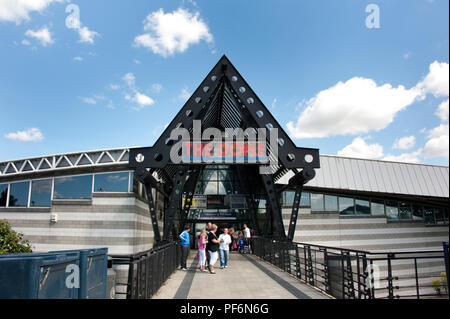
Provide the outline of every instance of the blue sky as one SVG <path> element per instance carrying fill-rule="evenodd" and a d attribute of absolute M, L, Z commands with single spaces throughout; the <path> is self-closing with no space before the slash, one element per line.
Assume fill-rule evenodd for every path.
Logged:
<path fill-rule="evenodd" d="M 55 0 L 0 0 L 0 161 L 54 154 L 110 148 L 153 145 L 156 139 L 223 54 L 228 57 L 298 146 L 319 148 L 323 154 L 424 163 L 448 166 L 449 139 L 448 124 L 449 2 L 444 0 L 379 1 L 331 0 L 280 1 L 248 0 L 211 1 L 201 0 L 158 1 Z M 376 22 L 376 12 L 365 8 L 374 3 L 379 10 L 379 27 L 369 28 L 365 21 Z M 68 17 L 73 17 L 74 8 L 79 11 L 78 23 L 67 24 Z"/>

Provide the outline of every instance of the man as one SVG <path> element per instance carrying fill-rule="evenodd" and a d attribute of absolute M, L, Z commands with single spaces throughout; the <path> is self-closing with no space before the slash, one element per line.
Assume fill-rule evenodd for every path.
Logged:
<path fill-rule="evenodd" d="M 182 252 L 181 257 L 181 270 L 187 270 L 186 263 L 190 248 L 190 233 L 189 235 L 190 230 L 190 226 L 186 225 L 184 230 L 179 236 L 180 241 L 181 239 L 181 244 L 180 242 Z"/>
<path fill-rule="evenodd" d="M 219 236 L 220 245 L 219 246 L 220 263 L 221 269 L 226 268 L 228 267 L 229 253 L 229 246 L 231 243 L 231 238 L 229 234 L 228 233 L 228 229 L 224 227 L 224 233 Z"/>
<path fill-rule="evenodd" d="M 249 249 L 249 253 L 251 253 L 250 240 L 251 242 L 251 234 L 250 230 L 247 225 L 248 224 L 244 224 L 244 236 L 245 244 L 248 248 Z"/>

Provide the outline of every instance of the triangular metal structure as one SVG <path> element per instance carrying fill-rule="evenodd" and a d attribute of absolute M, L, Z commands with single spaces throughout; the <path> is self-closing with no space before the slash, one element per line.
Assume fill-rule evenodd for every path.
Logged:
<path fill-rule="evenodd" d="M 199 174 L 204 166 L 212 162 L 201 159 L 196 162 L 172 161 L 171 156 L 172 147 L 180 143 L 181 135 L 176 140 L 171 134 L 175 129 L 184 128 L 195 142 L 195 125 L 201 121 L 201 129 L 216 128 L 223 132 L 226 129 L 254 130 L 260 136 L 258 129 L 264 129 L 269 133 L 262 135 L 268 162 L 258 161 L 239 162 L 232 160 L 230 164 L 238 166 L 243 192 L 251 192 L 248 181 L 258 182 L 263 185 L 267 196 L 267 202 L 270 214 L 264 235 L 284 240 L 293 238 L 302 189 L 303 185 L 315 176 L 315 169 L 320 167 L 319 149 L 297 147 L 227 57 L 223 56 L 198 87 L 152 147 L 130 149 L 129 167 L 135 169 L 135 175 L 147 188 L 147 194 L 151 194 L 150 188 L 159 185 L 152 174 L 156 173 L 165 183 L 164 193 L 168 201 L 165 219 L 163 239 L 159 238 L 159 232 L 152 195 L 148 197 L 150 213 L 154 230 L 156 245 L 167 241 L 173 226 L 176 212 L 181 210 L 185 218 L 190 208 L 195 186 Z M 279 190 L 275 185 L 276 180 L 292 169 L 295 174 L 289 184 L 297 188 L 287 237 L 282 222 Z M 247 207 L 253 211 L 249 214 L 256 229 L 256 212 L 249 196 Z M 183 193 L 185 197 L 185 205 L 181 206 Z"/>

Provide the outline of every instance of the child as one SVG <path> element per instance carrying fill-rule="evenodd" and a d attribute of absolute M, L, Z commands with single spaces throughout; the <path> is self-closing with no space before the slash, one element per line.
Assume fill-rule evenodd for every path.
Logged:
<path fill-rule="evenodd" d="M 239 252 L 242 253 L 244 252 L 245 240 L 244 240 L 242 232 L 240 232 L 239 235 Z"/>

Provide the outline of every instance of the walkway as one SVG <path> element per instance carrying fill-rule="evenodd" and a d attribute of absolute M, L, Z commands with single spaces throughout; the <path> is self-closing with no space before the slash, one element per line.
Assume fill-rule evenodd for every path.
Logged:
<path fill-rule="evenodd" d="M 263 261 L 252 255 L 242 255 L 238 253 L 231 253 L 228 268 L 224 269 L 216 268 L 216 274 L 204 273 L 199 271 L 195 251 L 191 251 L 188 261 L 189 269 L 186 271 L 178 270 L 173 274 L 153 297 L 153 299 L 270 299 L 329 299 L 329 297 L 270 264 Z M 220 264 L 218 260 L 216 266 Z"/>

